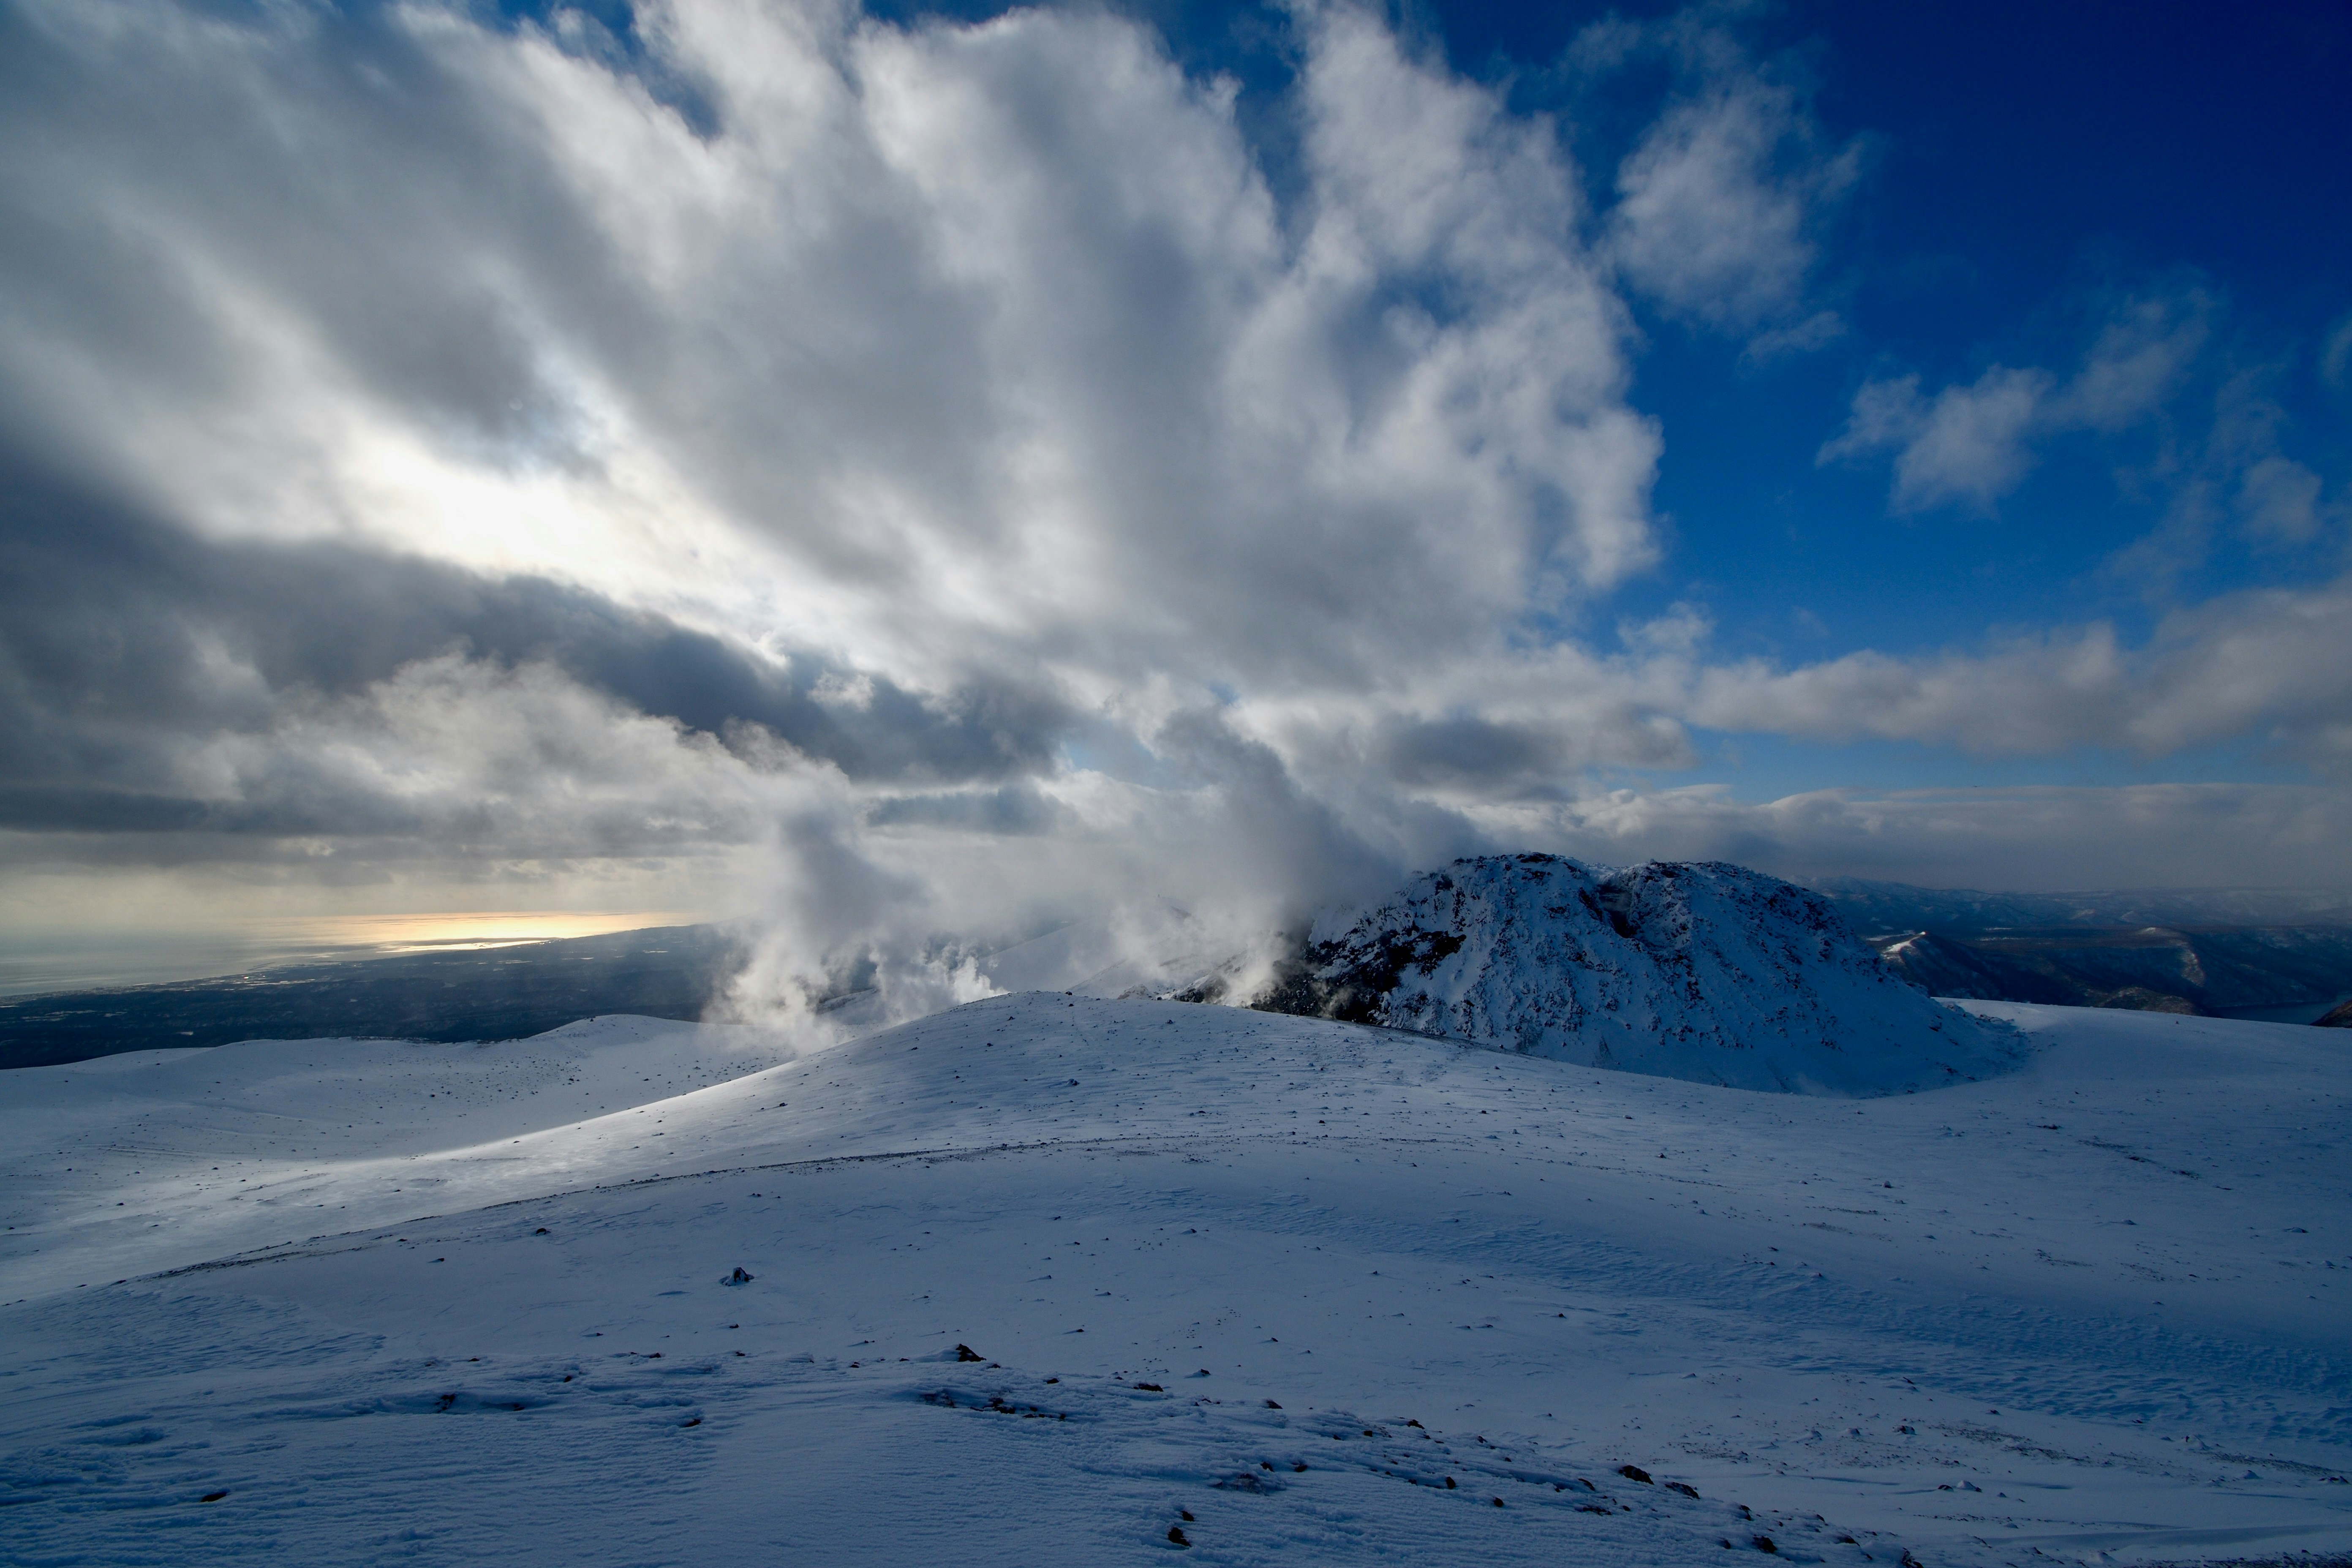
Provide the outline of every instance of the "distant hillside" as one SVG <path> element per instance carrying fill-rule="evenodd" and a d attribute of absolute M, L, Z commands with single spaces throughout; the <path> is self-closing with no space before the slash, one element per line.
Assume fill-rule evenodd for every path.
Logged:
<path fill-rule="evenodd" d="M 1466 1039 L 1515 1052 L 1687 1080 L 1785 1092 L 1880 1094 L 1980 1078 L 2014 1063 L 2009 1032 L 1932 1000 L 1882 963 L 1821 895 L 1727 863 L 1654 864 L 1605 872 L 1559 857 L 1526 855 L 1465 859 L 1415 879 L 1381 905 L 1319 923 L 1256 1006 Z"/>
<path fill-rule="evenodd" d="M 1853 879 L 1823 879 L 1805 884 L 1832 901 L 1851 923 L 1865 935 L 1921 929 L 1968 933 L 2023 929 L 2061 928 L 2135 929 L 2147 926 L 2230 928 L 2335 926 L 2352 931 L 2352 900 L 2340 892 L 2304 889 L 2137 889 L 2036 894 L 1936 889 Z"/>
<path fill-rule="evenodd" d="M 2352 905 L 2333 892 L 2256 890 L 2137 890 L 2042 895 L 1927 889 L 1890 883 L 1831 879 L 1815 886 L 1906 977 L 1939 996 L 2203 1014 L 2324 1004 L 2352 991 Z"/>
<path fill-rule="evenodd" d="M 2189 931 L 2151 926 L 2130 930 L 2032 930 L 1972 934 L 1924 930 L 1872 936 L 1885 961 L 1925 989 L 1942 996 L 2094 1006 L 2118 1006 L 2194 1015 L 2324 1003 L 2352 990 L 2352 929 L 2335 927 Z"/>
<path fill-rule="evenodd" d="M 586 1016 L 621 1013 L 682 1020 L 698 1019 L 740 957 L 734 937 L 720 928 L 697 925 L 368 960 L 297 965 L 204 980 L 0 1000 L 0 1068 L 56 1064 L 143 1049 L 210 1046 L 246 1040 L 354 1037 L 438 1041 L 516 1038 L 536 1035 Z"/>

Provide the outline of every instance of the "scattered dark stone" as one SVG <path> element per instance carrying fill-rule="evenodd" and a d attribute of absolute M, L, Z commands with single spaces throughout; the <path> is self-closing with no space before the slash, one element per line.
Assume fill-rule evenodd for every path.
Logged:
<path fill-rule="evenodd" d="M 1300 1473 L 1306 1472 L 1309 1468 L 1305 1462 L 1295 1462 L 1292 1468 L 1294 1472 Z"/>
<path fill-rule="evenodd" d="M 1180 1510 L 1180 1518 L 1186 1522 L 1195 1522 L 1195 1517 L 1188 1510 Z"/>
<path fill-rule="evenodd" d="M 1269 1398 L 1264 1401 L 1265 1406 L 1269 1409 L 1279 1410 L 1283 1408 L 1276 1401 Z"/>
<path fill-rule="evenodd" d="M 542 1236 L 550 1234 L 548 1228 L 544 1226 L 541 1226 L 536 1228 L 533 1234 Z"/>
<path fill-rule="evenodd" d="M 1167 1534 L 1167 1540 L 1171 1543 L 1181 1547 L 1188 1547 L 1191 1543 L 1181 1526 L 1171 1526 Z"/>
<path fill-rule="evenodd" d="M 1404 1424 L 1406 1426 L 1417 1429 L 1422 1429 L 1422 1424 L 1414 1419 L 1408 1419 Z"/>
<path fill-rule="evenodd" d="M 1454 1478 L 1448 1476 L 1444 1479 L 1444 1487 L 1448 1489 L 1457 1489 L 1457 1483 Z"/>
<path fill-rule="evenodd" d="M 210 1503 L 224 1500 L 230 1494 L 225 1489 L 211 1492 L 204 1495 L 198 1500 L 202 1502 Z"/>
<path fill-rule="evenodd" d="M 1842 1535 L 1837 1538 L 1837 1542 L 1843 1544 L 1858 1544 L 1857 1539 L 1850 1535 Z"/>
<path fill-rule="evenodd" d="M 1576 1505 L 1577 1511 L 1605 1515 L 1611 1514 L 1613 1510 L 1600 1504 L 1588 1502 Z"/>
<path fill-rule="evenodd" d="M 1777 1554 L 1778 1549 L 1776 1543 L 1768 1536 L 1759 1534 L 1753 1537 L 1753 1544 L 1758 1551 L 1769 1554 Z"/>
<path fill-rule="evenodd" d="M 1628 1464 L 1620 1467 L 1617 1473 L 1622 1477 L 1643 1484 L 1654 1484 L 1652 1477 L 1645 1471 L 1634 1465 Z"/>
<path fill-rule="evenodd" d="M 723 1285 L 740 1285 L 751 1282 L 755 1278 L 739 1265 L 732 1271 L 730 1276 L 722 1280 Z"/>
<path fill-rule="evenodd" d="M 698 1415 L 687 1420 L 681 1424 L 683 1427 L 688 1428 L 698 1426 L 702 1423 L 702 1418 Z"/>
<path fill-rule="evenodd" d="M 956 1346 L 955 1360 L 959 1363 L 978 1363 L 986 1359 L 967 1345 L 960 1343 Z"/>
<path fill-rule="evenodd" d="M 1165 1391 L 1161 1385 L 1150 1383 L 1138 1383 L 1132 1385 L 1137 1390 L 1158 1393 Z"/>
<path fill-rule="evenodd" d="M 1696 1488 L 1686 1483 L 1673 1481 L 1664 1483 L 1666 1489 L 1682 1494 L 1695 1500 L 1698 1499 L 1700 1495 Z"/>
<path fill-rule="evenodd" d="M 1495 1497 L 1491 1499 L 1493 1505 L 1498 1508 L 1503 1508 L 1507 1506 L 1503 1499 L 1499 1497 Z"/>

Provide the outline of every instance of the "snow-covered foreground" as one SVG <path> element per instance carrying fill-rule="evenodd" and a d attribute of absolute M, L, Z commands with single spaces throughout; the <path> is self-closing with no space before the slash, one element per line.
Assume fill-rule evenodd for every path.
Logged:
<path fill-rule="evenodd" d="M 609 1018 L 503 1046 L 254 1045 L 19 1071 L 1 1081 L 0 1555 L 12 1562 L 429 1561 L 1102 1563 L 1183 1550 L 1206 1562 L 1714 1563 L 1730 1547 L 1820 1562 L 2183 1561 L 2352 1549 L 2352 1230 L 2344 1037 L 2289 1026 L 2003 1005 L 2037 1047 L 2020 1072 L 1932 1093 L 1860 1100 L 1760 1094 L 1581 1068 L 1349 1026 L 1210 1007 L 1034 994 L 984 1002 L 796 1061 L 750 1032 Z"/>

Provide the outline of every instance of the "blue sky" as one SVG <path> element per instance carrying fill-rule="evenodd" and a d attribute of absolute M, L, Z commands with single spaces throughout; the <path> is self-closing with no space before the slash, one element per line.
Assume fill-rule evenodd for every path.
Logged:
<path fill-rule="evenodd" d="M 1643 619 L 1690 605 L 1710 618 L 1718 648 L 1791 665 L 1865 647 L 1906 656 L 2096 619 L 2144 644 L 2168 611 L 2247 588 L 2297 585 L 2341 570 L 2352 402 L 2342 333 L 2352 330 L 2352 206 L 2326 194 L 2352 163 L 2352 119 L 2336 100 L 2352 62 L 2352 13 L 2316 4 L 2229 14 L 2202 5 L 1415 5 L 1393 14 L 1401 31 L 1526 112 L 1557 116 L 1563 141 L 1598 182 L 1633 149 L 1675 72 L 1653 58 L 1597 89 L 1570 62 L 1595 26 L 1703 16 L 1743 41 L 1759 67 L 1793 86 L 1822 143 L 1858 154 L 1854 183 L 1811 216 L 1808 240 L 1820 247 L 1804 297 L 1838 318 L 1838 332 L 1819 349 L 1769 357 L 1633 296 L 1643 332 L 1633 401 L 1663 422 L 1666 445 L 1654 496 L 1672 549 L 1662 567 L 1621 587 L 1609 608 Z M 2021 443 L 2026 472 L 1995 495 L 1895 502 L 1885 460 L 1822 461 L 1865 381 L 1916 374 L 1928 389 L 1972 382 L 1994 366 L 2069 370 L 2132 302 L 2184 300 L 2203 318 L 2207 340 L 2146 410 L 2109 429 L 2056 429 Z M 2090 743 L 2009 755 L 1965 746 L 1716 736 L 1698 772 L 1754 800 L 1817 788 L 2309 780 L 2311 763 L 2250 734 L 2155 752 Z M 2336 518 L 2308 539 L 2248 538 L 2180 521 L 2225 405 L 2262 404 L 2280 455 L 2309 470 Z M 1177 3 L 1121 7 L 1160 30 L 1189 70 L 1236 75 L 1255 101 L 1269 161 L 1283 159 L 1294 50 L 1276 9 Z M 982 21 L 1007 6 L 871 6 L 879 16 Z"/>
<path fill-rule="evenodd" d="M 2352 163 L 2352 126 L 2339 88 L 2352 66 L 2352 12 L 2320 5 L 2252 8 L 1815 5 L 1761 11 L 1752 36 L 1795 55 L 1817 84 L 1811 104 L 1829 140 L 1867 139 L 1869 172 L 1826 227 L 1820 284 L 1850 333 L 1822 352 L 1749 370 L 1734 345 L 1652 321 L 1636 396 L 1669 431 L 1656 499 L 1677 530 L 1674 563 L 1645 587 L 1654 602 L 1685 595 L 1715 616 L 1723 643 L 1787 661 L 1863 645 L 1898 654 L 1979 640 L 1995 629 L 2110 617 L 2139 637 L 2169 605 L 2252 585 L 2292 584 L 2336 569 L 2341 536 L 2297 550 L 2218 540 L 2168 582 L 2153 583 L 2117 559 L 2160 528 L 2182 485 L 2167 468 L 2211 431 L 2215 400 L 2231 375 L 2251 375 L 2281 413 L 2281 446 L 2344 496 L 2352 387 L 2325 374 L 2329 338 L 2347 322 L 2352 205 L 2325 195 Z M 2080 357 L 2117 296 L 2194 292 L 2213 299 L 2215 342 L 2152 416 L 2112 434 L 2068 433 L 2038 447 L 2034 469 L 1990 508 L 1958 501 L 1892 514 L 1885 464 L 1815 462 L 1864 378 L 1907 371 L 1933 384 L 1971 381 L 1991 364 L 2066 367 Z M 2080 783 L 2302 775 L 2252 740 L 2142 758 L 2104 747 L 2003 761 L 1918 748 L 1775 748 L 1747 743 L 1742 793 L 1848 783 Z M 1432 17 L 1457 67 L 1500 74 L 1554 58 L 1594 9 L 1443 6 Z M 1573 113 L 1559 94 L 1535 87 L 1514 100 Z"/>
<path fill-rule="evenodd" d="M 2336 188 L 2352 159 L 2352 17 L 2340 7 L 1918 5 L 847 7 L 808 0 L 508 6 L 8 0 L 0 26 L 0 458 L 12 500 L 0 521 L 0 928 L 527 908 L 760 909 L 819 948 L 1162 896 L 1263 919 L 1476 848 L 1739 858 L 1777 871 L 2000 887 L 2352 883 L 2352 221 Z"/>

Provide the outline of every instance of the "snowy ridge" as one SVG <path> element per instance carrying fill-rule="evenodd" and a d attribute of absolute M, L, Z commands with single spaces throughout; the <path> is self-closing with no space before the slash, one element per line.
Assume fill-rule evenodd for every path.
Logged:
<path fill-rule="evenodd" d="M 1934 1000 L 1894 974 L 1820 894 L 1729 863 L 1658 863 L 1607 871 L 1547 854 L 1465 859 L 1417 879 L 1381 906 L 1318 921 L 1302 957 L 1257 1005 L 1473 1041 L 1537 1057 L 1728 1087 L 1811 1094 L 1874 1095 L 1975 1080 L 2017 1066 L 2021 1050 L 2014 1031 Z"/>
<path fill-rule="evenodd" d="M 2343 1177 L 2352 1089 L 2333 1030 L 1994 1004 L 2038 1041 L 2021 1070 L 1934 1094 L 1856 1100 L 1748 1093 L 1244 1008 L 1034 994 L 993 998 L 772 1067 L 782 1044 L 751 1029 L 612 1018 L 493 1047 L 319 1041 L 166 1053 L 7 1074 L 0 1104 L 0 1558 L 56 1563 L 800 1563 L 1088 1568 L 1174 1552 L 1211 1563 L 1476 1563 L 1498 1568 L 1723 1568 L 1736 1552 L 1852 1568 L 2174 1563 L 2352 1549 L 2352 1202 Z"/>

